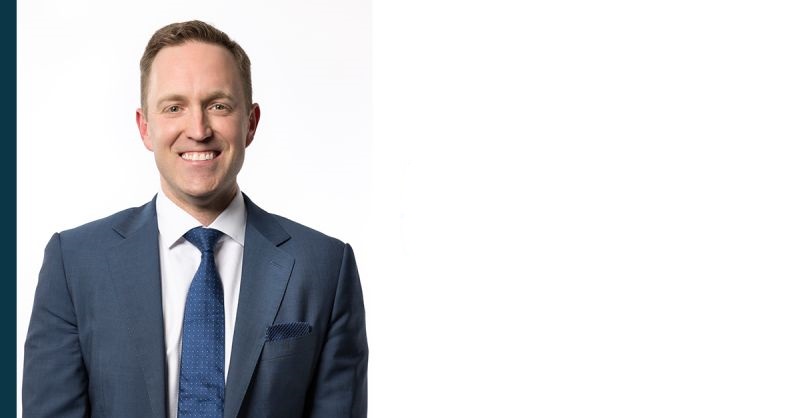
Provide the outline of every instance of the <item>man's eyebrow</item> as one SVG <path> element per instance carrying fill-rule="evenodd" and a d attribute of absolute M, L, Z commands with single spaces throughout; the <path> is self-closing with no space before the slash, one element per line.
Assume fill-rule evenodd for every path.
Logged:
<path fill-rule="evenodd" d="M 208 102 L 220 99 L 224 99 L 232 101 L 235 101 L 233 96 L 227 92 L 221 90 L 217 90 L 210 93 L 204 101 L 204 102 Z"/>
<path fill-rule="evenodd" d="M 216 90 L 207 95 L 203 100 L 204 103 L 208 103 L 217 100 L 221 99 L 225 99 L 230 101 L 235 102 L 234 96 L 225 91 L 221 90 Z M 178 94 L 169 94 L 160 98 L 156 103 L 156 107 L 160 108 L 162 106 L 167 102 L 182 102 L 187 101 L 186 96 Z"/>
<path fill-rule="evenodd" d="M 178 94 L 170 94 L 159 98 L 155 106 L 160 108 L 165 102 L 181 102 L 186 100 L 185 96 Z"/>

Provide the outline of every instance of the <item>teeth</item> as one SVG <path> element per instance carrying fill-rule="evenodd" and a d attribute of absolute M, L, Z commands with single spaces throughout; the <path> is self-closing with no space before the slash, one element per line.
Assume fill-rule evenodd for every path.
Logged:
<path fill-rule="evenodd" d="M 193 161 L 201 161 L 210 160 L 214 158 L 215 154 L 214 152 L 186 152 L 180 155 L 182 159 Z"/>

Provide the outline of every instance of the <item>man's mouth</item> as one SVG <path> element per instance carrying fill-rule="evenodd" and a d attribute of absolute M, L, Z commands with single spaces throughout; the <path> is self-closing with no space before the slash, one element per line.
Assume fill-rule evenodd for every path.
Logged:
<path fill-rule="evenodd" d="M 180 154 L 180 157 L 185 160 L 194 161 L 203 161 L 210 160 L 216 157 L 219 153 L 215 151 L 207 151 L 205 152 L 185 152 Z"/>

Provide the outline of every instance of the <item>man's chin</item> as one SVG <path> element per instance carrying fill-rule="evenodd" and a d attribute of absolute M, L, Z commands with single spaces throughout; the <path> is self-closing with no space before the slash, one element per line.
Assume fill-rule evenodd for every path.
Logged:
<path fill-rule="evenodd" d="M 181 207 L 183 205 L 200 208 L 205 208 L 223 205 L 227 205 L 238 190 L 238 188 L 233 188 L 226 190 L 222 190 L 212 187 L 202 187 L 184 188 L 176 190 L 174 189 L 162 188 L 167 196 Z"/>
<path fill-rule="evenodd" d="M 226 207 L 238 190 L 238 188 L 230 188 L 225 190 L 221 190 L 217 188 L 202 188 L 198 189 L 193 189 L 184 191 L 183 195 L 186 202 L 187 203 L 197 207 Z"/>

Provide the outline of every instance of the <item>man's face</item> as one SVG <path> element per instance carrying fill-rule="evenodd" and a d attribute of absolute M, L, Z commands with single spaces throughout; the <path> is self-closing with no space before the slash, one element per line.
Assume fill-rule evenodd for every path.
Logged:
<path fill-rule="evenodd" d="M 137 122 L 144 145 L 154 153 L 164 193 L 181 207 L 204 208 L 226 205 L 238 190 L 236 178 L 243 164 L 245 149 L 253 139 L 260 114 L 258 105 L 246 103 L 241 78 L 232 54 L 222 46 L 191 41 L 181 45 L 167 47 L 158 52 L 152 64 L 146 96 L 146 109 L 137 109 Z"/>

